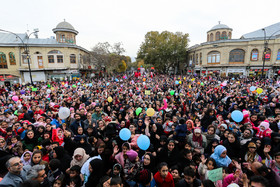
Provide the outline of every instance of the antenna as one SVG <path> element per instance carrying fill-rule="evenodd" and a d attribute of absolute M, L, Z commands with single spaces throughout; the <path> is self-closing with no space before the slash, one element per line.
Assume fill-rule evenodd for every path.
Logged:
<path fill-rule="evenodd" d="M 27 26 L 27 33 L 29 33 L 28 23 Z"/>
<path fill-rule="evenodd" d="M 218 24 L 222 23 L 220 22 L 222 21 L 218 21 Z"/>

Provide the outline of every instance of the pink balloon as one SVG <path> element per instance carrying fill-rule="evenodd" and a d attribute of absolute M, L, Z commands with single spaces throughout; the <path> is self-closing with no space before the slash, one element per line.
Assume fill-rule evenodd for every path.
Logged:
<path fill-rule="evenodd" d="M 14 96 L 13 95 L 12 100 L 16 102 L 16 100 L 17 102 L 19 98 L 18 97 L 18 96 Z"/>

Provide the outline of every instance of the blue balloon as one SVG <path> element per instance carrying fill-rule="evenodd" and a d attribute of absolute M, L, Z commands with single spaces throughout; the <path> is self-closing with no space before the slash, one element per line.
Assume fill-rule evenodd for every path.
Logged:
<path fill-rule="evenodd" d="M 250 89 L 251 93 L 252 92 L 256 90 L 256 87 L 255 86 L 251 86 Z"/>
<path fill-rule="evenodd" d="M 176 83 L 178 86 L 179 82 L 180 81 L 175 81 L 175 85 Z"/>
<path fill-rule="evenodd" d="M 119 81 L 116 77 L 115 81 L 118 82 Z"/>
<path fill-rule="evenodd" d="M 110 83 L 108 81 L 106 85 L 109 86 Z"/>
<path fill-rule="evenodd" d="M 78 82 L 77 85 L 80 85 L 82 83 Z"/>
<path fill-rule="evenodd" d="M 150 144 L 150 139 L 145 135 L 140 135 L 137 140 L 137 144 L 140 149 L 145 151 L 146 150 L 149 148 Z"/>
<path fill-rule="evenodd" d="M 241 122 L 243 119 L 243 113 L 242 112 L 238 110 L 234 110 L 231 114 L 231 118 L 236 122 Z"/>
<path fill-rule="evenodd" d="M 120 138 L 125 141 L 128 141 L 126 140 L 130 139 L 131 135 L 131 131 L 129 129 L 125 128 L 121 129 L 121 130 L 119 134 Z"/>
<path fill-rule="evenodd" d="M 232 80 L 235 80 L 235 78 L 232 78 Z"/>
<path fill-rule="evenodd" d="M 89 83 L 89 86 L 92 87 L 92 83 Z"/>

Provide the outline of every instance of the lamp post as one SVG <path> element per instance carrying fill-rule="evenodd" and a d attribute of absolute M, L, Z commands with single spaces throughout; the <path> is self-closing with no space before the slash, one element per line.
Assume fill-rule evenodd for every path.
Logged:
<path fill-rule="evenodd" d="M 27 41 L 25 44 L 22 38 L 18 35 L 17 34 L 10 31 L 5 30 L 1 29 L 0 30 L 0 31 L 9 33 L 14 35 L 18 38 L 19 38 L 22 43 L 23 46 L 25 51 L 23 52 L 26 53 L 26 57 L 27 59 L 29 72 L 31 84 L 33 85 L 33 82 L 31 72 L 30 61 L 29 52 L 28 45 L 28 41 L 32 33 L 33 34 L 36 36 L 38 35 L 36 34 L 40 31 L 38 29 L 34 29 L 34 32 L 33 32 L 28 35 L 26 35 L 27 37 Z"/>
<path fill-rule="evenodd" d="M 269 41 L 271 38 L 272 37 L 278 32 L 280 31 L 280 30 L 275 31 L 273 34 L 272 33 L 268 39 L 266 39 L 267 35 L 266 37 L 266 32 L 265 28 L 262 29 L 264 33 L 264 46 L 263 59 L 262 74 L 261 78 L 263 79 L 264 77 L 264 69 L 266 58 L 265 56 L 267 51 Z"/>

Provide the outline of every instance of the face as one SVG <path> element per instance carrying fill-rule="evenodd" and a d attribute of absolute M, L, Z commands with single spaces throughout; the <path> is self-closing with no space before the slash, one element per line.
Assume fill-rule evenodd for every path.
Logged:
<path fill-rule="evenodd" d="M 275 159 L 275 160 L 279 165 L 280 161 L 280 156 L 276 156 Z"/>
<path fill-rule="evenodd" d="M 31 131 L 27 133 L 27 137 L 30 139 L 32 139 L 34 137 L 34 133 Z"/>
<path fill-rule="evenodd" d="M 252 117 L 251 115 L 251 121 L 253 122 L 257 121 L 257 116 L 253 115 Z"/>
<path fill-rule="evenodd" d="M 76 154 L 74 158 L 78 161 L 81 161 L 83 158 L 84 157 L 78 154 L 77 155 Z"/>
<path fill-rule="evenodd" d="M 61 181 L 57 180 L 56 180 L 53 185 L 53 187 L 61 187 L 62 183 L 61 185 Z"/>
<path fill-rule="evenodd" d="M 175 170 L 172 171 L 171 174 L 173 177 L 174 178 L 179 178 L 180 176 L 179 175 L 179 171 L 175 169 Z"/>
<path fill-rule="evenodd" d="M 126 153 L 128 150 L 129 149 L 125 146 L 122 147 L 122 151 L 125 155 Z"/>
<path fill-rule="evenodd" d="M 115 167 L 113 171 L 114 175 L 119 175 L 120 171 L 121 170 L 119 170 Z"/>
<path fill-rule="evenodd" d="M 222 126 L 219 127 L 221 128 L 219 128 L 221 132 L 224 132 L 225 130 L 226 129 Z"/>
<path fill-rule="evenodd" d="M 207 131 L 209 135 L 215 134 L 214 133 L 214 128 L 209 128 L 208 131 Z"/>
<path fill-rule="evenodd" d="M 185 181 L 189 184 L 192 184 L 195 178 L 194 176 L 193 178 L 190 176 L 184 176 Z"/>
<path fill-rule="evenodd" d="M 77 176 L 79 174 L 75 171 L 70 171 L 70 175 L 69 173 L 71 179 L 72 178 L 73 178 Z"/>
<path fill-rule="evenodd" d="M 186 156 L 186 157 L 188 160 L 192 160 L 192 153 L 188 153 Z"/>
<path fill-rule="evenodd" d="M 228 140 L 230 143 L 234 143 L 235 142 L 235 138 L 234 135 L 230 134 L 228 136 Z"/>
<path fill-rule="evenodd" d="M 77 134 L 83 134 L 83 128 L 78 128 L 77 132 L 79 133 Z"/>
<path fill-rule="evenodd" d="M 41 154 L 39 153 L 35 153 L 37 154 L 34 154 L 32 159 L 34 163 L 35 164 L 39 164 L 39 163 L 41 160 Z"/>
<path fill-rule="evenodd" d="M 213 170 L 214 169 L 214 165 L 212 161 L 209 161 L 207 164 L 208 171 L 209 170 Z"/>
<path fill-rule="evenodd" d="M 168 172 L 168 167 L 167 166 L 163 166 L 160 170 L 161 171 L 159 171 L 162 178 L 165 178 L 167 176 Z"/>
<path fill-rule="evenodd" d="M 168 147 L 167 145 L 169 151 L 172 151 L 174 149 L 175 145 L 173 142 L 168 143 Z"/>
<path fill-rule="evenodd" d="M 19 159 L 21 158 L 14 158 L 16 159 L 12 159 L 10 163 L 10 167 L 7 169 L 12 173 L 17 174 L 21 172 L 22 170 L 23 165 L 21 160 Z"/>
<path fill-rule="evenodd" d="M 220 156 L 220 157 L 225 158 L 227 153 L 226 149 Z"/>
<path fill-rule="evenodd" d="M 194 133 L 196 137 L 199 137 L 201 134 L 202 133 L 196 132 Z"/>
<path fill-rule="evenodd" d="M 245 138 L 249 138 L 250 136 L 250 131 L 249 130 L 245 130 L 243 134 L 243 135 Z"/>
<path fill-rule="evenodd" d="M 31 156 L 29 153 L 26 153 L 24 156 L 24 160 L 26 161 L 30 160 Z"/>
<path fill-rule="evenodd" d="M 228 138 L 229 132 L 227 131 L 224 132 L 224 137 L 227 138 Z"/>
<path fill-rule="evenodd" d="M 43 182 L 47 175 L 46 176 L 45 170 L 42 170 L 38 172 L 38 175 L 36 179 L 38 181 L 41 183 Z"/>
<path fill-rule="evenodd" d="M 91 174 L 93 170 L 90 164 L 89 165 L 89 170 Z"/>
<path fill-rule="evenodd" d="M 80 115 L 75 115 L 75 119 L 78 121 L 81 119 Z"/>
<path fill-rule="evenodd" d="M 6 142 L 4 141 L 6 140 L 1 139 L 0 142 L 0 148 L 3 148 L 4 147 Z"/>
<path fill-rule="evenodd" d="M 149 155 L 145 155 L 143 160 L 144 164 L 145 165 L 149 165 L 150 163 L 150 156 Z"/>
<path fill-rule="evenodd" d="M 46 130 L 49 131 L 51 130 L 51 126 L 50 125 L 46 125 Z"/>
<path fill-rule="evenodd" d="M 49 139 L 50 137 L 51 136 L 47 133 L 45 134 L 44 135 L 44 139 Z"/>
<path fill-rule="evenodd" d="M 261 142 L 262 141 L 258 140 L 256 142 L 257 147 L 259 148 L 261 146 Z"/>

